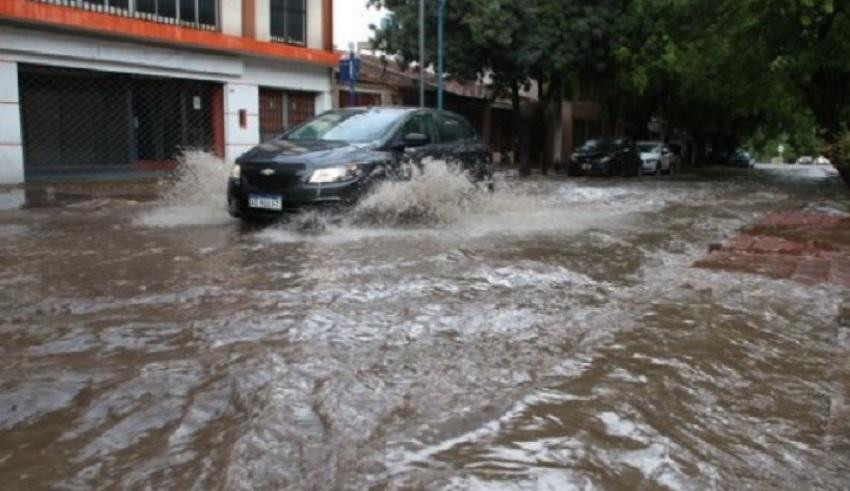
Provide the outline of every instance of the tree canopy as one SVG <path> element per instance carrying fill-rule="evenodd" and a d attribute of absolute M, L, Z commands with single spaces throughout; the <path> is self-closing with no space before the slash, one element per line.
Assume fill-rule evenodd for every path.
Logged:
<path fill-rule="evenodd" d="M 835 0 L 447 0 L 447 72 L 460 80 L 474 80 L 487 73 L 498 88 L 509 88 L 533 79 L 539 82 L 545 99 L 593 98 L 609 108 L 609 116 L 632 124 L 632 128 L 643 128 L 650 117 L 660 117 L 706 144 L 735 146 L 745 141 L 765 143 L 785 135 L 799 147 L 810 147 L 819 138 L 828 150 L 840 148 L 850 120 L 850 1 Z M 391 20 L 375 32 L 376 47 L 413 61 L 418 50 L 418 0 L 370 0 L 371 4 L 392 11 Z M 831 157 L 849 184 L 850 172 L 840 151 Z M 434 61 L 435 43 L 428 42 L 428 62 Z M 429 38 L 433 41 L 435 23 L 429 14 Z M 430 15 L 434 13 L 434 1 L 428 1 Z"/>

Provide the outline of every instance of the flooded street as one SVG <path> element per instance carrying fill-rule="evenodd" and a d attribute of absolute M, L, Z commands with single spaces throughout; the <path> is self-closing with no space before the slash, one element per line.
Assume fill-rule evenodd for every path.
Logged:
<path fill-rule="evenodd" d="M 332 218 L 324 229 L 303 231 L 299 222 L 247 229 L 227 216 L 214 189 L 193 200 L 172 189 L 169 199 L 152 202 L 127 199 L 68 200 L 0 212 L 0 481 L 9 489 L 63 488 L 238 489 L 659 489 L 845 489 L 850 481 L 850 435 L 830 431 L 830 405 L 836 386 L 836 320 L 846 289 L 692 268 L 708 249 L 771 211 L 807 209 L 847 214 L 850 198 L 832 171 L 816 168 L 787 171 L 764 168 L 729 176 L 706 173 L 665 178 L 504 180 L 495 193 L 458 204 L 435 191 L 452 188 L 439 177 L 416 188 L 390 189 L 348 216 Z M 400 220 L 411 205 L 404 198 L 428 204 L 428 221 Z"/>

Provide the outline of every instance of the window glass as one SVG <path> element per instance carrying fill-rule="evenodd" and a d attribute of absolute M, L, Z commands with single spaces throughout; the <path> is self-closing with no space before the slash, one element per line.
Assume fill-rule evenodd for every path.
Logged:
<path fill-rule="evenodd" d="M 451 115 L 441 115 L 437 125 L 441 143 L 445 143 L 472 138 L 476 135 L 472 130 L 463 120 Z"/>
<path fill-rule="evenodd" d="M 138 12 L 153 14 L 157 13 L 156 12 L 156 0 L 136 0 L 136 8 Z"/>
<path fill-rule="evenodd" d="M 270 0 L 271 32 L 272 38 L 278 41 L 300 44 L 304 44 L 306 37 L 306 4 L 305 0 Z"/>
<path fill-rule="evenodd" d="M 408 122 L 406 122 L 399 133 L 402 138 L 412 133 L 419 133 L 424 135 L 428 138 L 428 142 L 431 143 L 433 138 L 433 120 L 431 116 L 427 114 L 421 114 L 412 117 Z"/>
<path fill-rule="evenodd" d="M 179 0 L 180 4 L 180 20 L 186 22 L 196 22 L 195 0 Z"/>
<path fill-rule="evenodd" d="M 207 25 L 216 25 L 216 0 L 198 0 L 198 22 Z"/>
<path fill-rule="evenodd" d="M 285 38 L 285 0 L 270 0 L 270 6 L 271 36 L 280 39 Z"/>
<path fill-rule="evenodd" d="M 643 142 L 638 144 L 638 151 L 642 153 L 662 153 L 662 147 L 659 143 L 651 142 Z"/>
<path fill-rule="evenodd" d="M 291 42 L 303 44 L 305 40 L 306 7 L 305 0 L 286 0 L 286 38 Z"/>
<path fill-rule="evenodd" d="M 176 0 L 157 0 L 158 8 L 157 12 L 159 16 L 164 17 L 176 18 Z"/>
<path fill-rule="evenodd" d="M 404 110 L 390 109 L 375 109 L 366 111 L 358 111 L 344 110 L 327 112 L 283 135 L 285 140 L 321 140 L 355 142 L 370 142 L 375 141 L 385 136 L 404 114 Z"/>

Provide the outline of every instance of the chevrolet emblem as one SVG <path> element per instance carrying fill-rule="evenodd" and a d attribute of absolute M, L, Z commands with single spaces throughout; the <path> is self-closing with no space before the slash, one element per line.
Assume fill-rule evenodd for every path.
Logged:
<path fill-rule="evenodd" d="M 270 168 L 268 168 L 263 170 L 259 172 L 264 176 L 271 176 L 275 174 L 275 170 Z"/>

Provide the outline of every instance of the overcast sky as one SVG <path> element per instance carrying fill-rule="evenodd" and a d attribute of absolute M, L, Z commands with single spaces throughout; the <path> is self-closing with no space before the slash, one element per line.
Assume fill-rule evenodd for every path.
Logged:
<path fill-rule="evenodd" d="M 385 13 L 366 7 L 367 0 L 334 0 L 334 42 L 338 49 L 347 49 L 350 42 L 368 41 L 371 35 L 368 24 L 378 24 Z"/>

